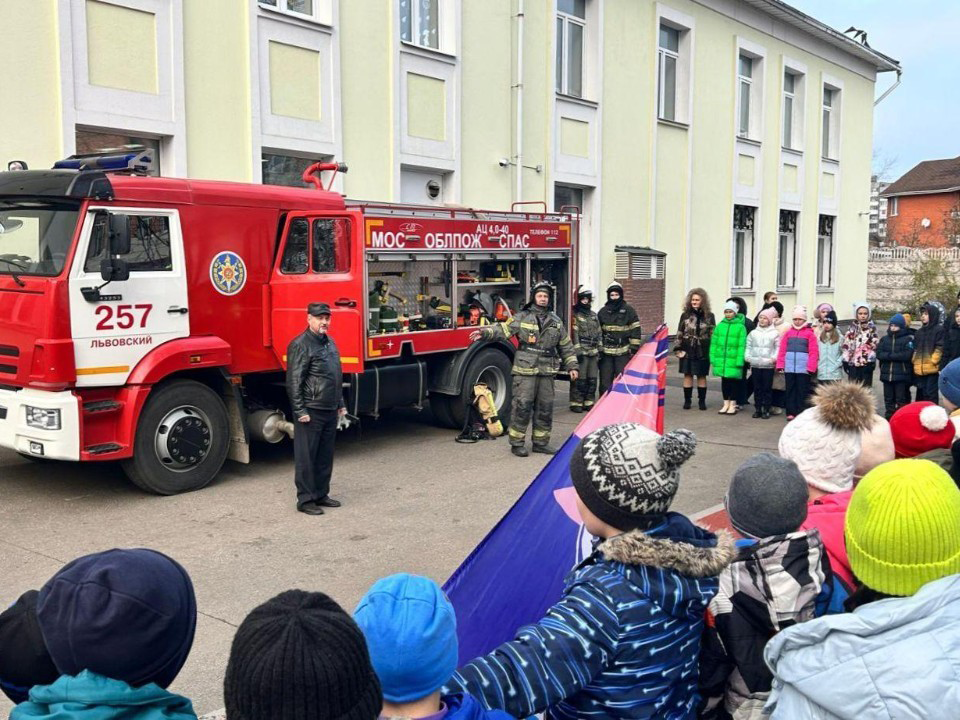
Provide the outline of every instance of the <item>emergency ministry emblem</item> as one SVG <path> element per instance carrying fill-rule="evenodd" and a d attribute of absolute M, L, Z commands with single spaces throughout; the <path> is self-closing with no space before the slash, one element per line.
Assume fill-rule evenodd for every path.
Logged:
<path fill-rule="evenodd" d="M 210 270 L 211 282 L 217 291 L 225 295 L 233 295 L 239 292 L 245 285 L 247 278 L 247 271 L 241 256 L 231 251 L 223 251 L 214 256 Z"/>

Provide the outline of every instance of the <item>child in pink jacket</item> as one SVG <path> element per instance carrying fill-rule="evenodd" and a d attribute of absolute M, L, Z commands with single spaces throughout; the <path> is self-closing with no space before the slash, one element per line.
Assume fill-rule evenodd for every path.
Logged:
<path fill-rule="evenodd" d="M 805 306 L 797 304 L 792 312 L 792 327 L 781 337 L 776 367 L 778 371 L 785 373 L 785 403 L 786 419 L 790 421 L 807 407 L 811 378 L 816 374 L 819 357 L 819 348 L 816 336 L 807 321 L 807 311 Z"/>

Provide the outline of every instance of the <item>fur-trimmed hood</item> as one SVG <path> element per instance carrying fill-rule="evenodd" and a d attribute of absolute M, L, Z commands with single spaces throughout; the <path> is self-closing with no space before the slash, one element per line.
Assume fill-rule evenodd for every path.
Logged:
<path fill-rule="evenodd" d="M 653 536 L 642 530 L 634 530 L 612 538 L 601 544 L 598 549 L 606 559 L 626 565 L 639 565 L 674 571 L 690 578 L 704 578 L 718 575 L 737 555 L 734 539 L 729 532 L 722 530 L 715 536 L 715 542 L 712 546 L 699 543 L 695 544 L 679 538 Z"/>

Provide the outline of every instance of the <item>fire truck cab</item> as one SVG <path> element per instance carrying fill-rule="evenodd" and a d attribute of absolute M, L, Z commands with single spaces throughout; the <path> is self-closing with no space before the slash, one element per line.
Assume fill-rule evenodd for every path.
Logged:
<path fill-rule="evenodd" d="M 345 401 L 351 415 L 374 415 L 391 407 L 430 405 L 439 423 L 452 427 L 462 425 L 474 383 L 487 382 L 504 419 L 510 406 L 512 343 L 470 344 L 469 335 L 480 324 L 503 321 L 527 301 L 531 284 L 546 279 L 556 286 L 556 310 L 568 323 L 576 269 L 577 212 L 497 212 L 347 201 L 320 182 L 319 173 L 345 171 L 341 164 L 314 165 L 303 174 L 317 189 L 154 177 L 137 172 L 153 160 L 149 152 L 69 158 L 51 169 L 0 172 L 0 445 L 28 457 L 85 462 L 119 460 L 130 479 L 144 490 L 169 495 L 206 486 L 228 458 L 248 463 L 250 441 L 277 442 L 293 432 L 285 385 L 286 345 L 306 327 L 306 304 L 325 301 L 332 309 L 331 333 L 343 360 Z"/>

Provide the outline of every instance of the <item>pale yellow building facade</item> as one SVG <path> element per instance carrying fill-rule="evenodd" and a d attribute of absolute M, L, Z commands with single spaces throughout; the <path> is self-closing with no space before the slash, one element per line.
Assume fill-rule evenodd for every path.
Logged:
<path fill-rule="evenodd" d="M 667 321 L 673 323 L 686 289 L 703 285 L 715 301 L 741 294 L 754 311 L 766 290 L 777 290 L 784 304 L 833 302 L 841 317 L 850 317 L 849 305 L 865 296 L 873 113 L 878 73 L 899 71 L 897 63 L 775 0 L 210 0 L 7 0 L 0 4 L 5 101 L 0 121 L 0 158 L 43 168 L 72 153 L 135 142 L 156 148 L 162 174 L 258 182 L 293 183 L 307 161 L 336 157 L 351 168 L 337 187 L 351 198 L 506 209 L 518 201 L 583 207 L 581 274 L 585 284 L 600 292 L 616 272 L 616 246 L 647 246 L 668 254 L 648 272 L 665 272 Z"/>

